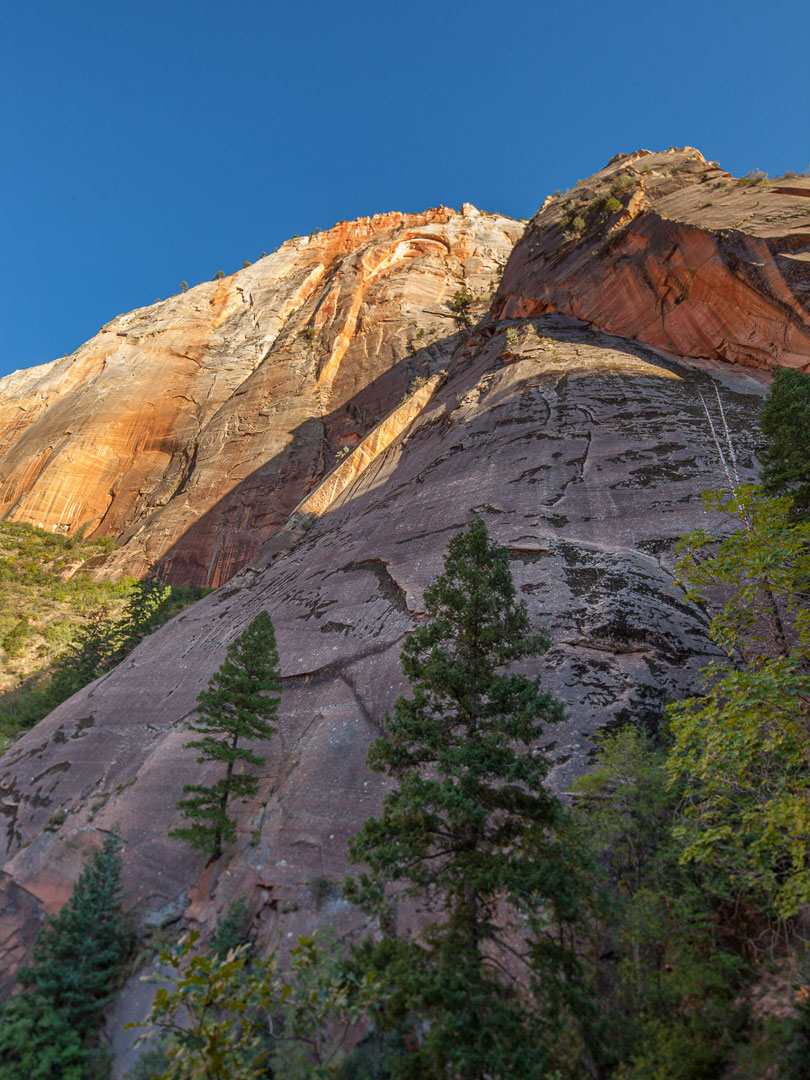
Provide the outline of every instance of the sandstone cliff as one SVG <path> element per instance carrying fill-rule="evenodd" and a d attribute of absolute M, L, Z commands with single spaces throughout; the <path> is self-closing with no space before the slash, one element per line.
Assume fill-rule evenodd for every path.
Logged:
<path fill-rule="evenodd" d="M 309 886 L 317 878 L 338 881 L 345 871 L 345 837 L 378 808 L 386 783 L 364 766 L 366 749 L 403 684 L 397 659 L 403 636 L 420 618 L 423 588 L 440 570 L 445 541 L 477 512 L 511 553 L 513 574 L 534 620 L 549 628 L 554 645 L 539 667 L 567 704 L 568 719 L 543 740 L 555 764 L 551 782 L 561 791 L 586 760 L 588 733 L 629 717 L 655 724 L 666 697 L 686 690 L 711 651 L 705 636 L 707 616 L 672 587 L 670 552 L 674 539 L 705 519 L 697 493 L 724 480 L 700 396 L 716 409 L 715 384 L 735 433 L 740 466 L 751 475 L 761 383 L 742 371 L 705 372 L 553 315 L 478 332 L 458 351 L 446 379 L 411 423 L 325 507 L 315 526 L 280 553 L 265 548 L 250 567 L 144 642 L 122 665 L 63 705 L 5 755 L 0 773 L 5 826 L 0 945 L 7 973 L 20 961 L 43 912 L 57 909 L 69 892 L 84 850 L 101 831 L 120 823 L 127 842 L 126 901 L 144 916 L 211 925 L 219 910 L 240 891 L 249 896 L 259 941 L 312 928 L 319 920 L 346 924 L 352 916 L 335 894 L 321 911 Z M 224 649 L 262 607 L 270 611 L 277 628 L 284 681 L 279 737 L 260 749 L 269 761 L 257 802 L 240 807 L 239 844 L 207 871 L 202 858 L 167 838 L 182 785 L 202 772 L 184 743 L 197 694 L 224 657 Z"/>
<path fill-rule="evenodd" d="M 335 461 L 336 454 L 358 442 L 413 382 L 442 368 L 457 342 L 457 326 L 447 303 L 462 286 L 487 303 L 523 225 L 466 205 L 460 213 L 442 208 L 415 215 L 393 213 L 339 224 L 325 232 L 286 242 L 276 253 L 233 275 L 117 318 L 71 356 L 0 380 L 0 516 L 57 531 L 118 537 L 124 546 L 100 572 L 142 574 L 154 566 L 173 581 L 217 586 L 243 565 Z"/>
<path fill-rule="evenodd" d="M 530 223 L 507 268 L 493 307 L 496 317 L 509 318 L 558 311 L 680 355 L 719 359 L 768 369 L 778 365 L 810 369 L 810 179 L 737 181 L 691 147 L 667 152 L 621 155 L 603 169 L 565 194 L 549 199 Z"/>
<path fill-rule="evenodd" d="M 103 573 L 160 564 L 176 580 L 229 582 L 146 640 L 122 665 L 68 701 L 11 749 L 0 762 L 3 869 L 0 884 L 0 951 L 8 984 L 43 917 L 68 897 L 85 849 L 118 823 L 126 839 L 126 903 L 146 919 L 209 927 L 237 893 L 247 894 L 260 943 L 309 930 L 322 921 L 349 927 L 355 916 L 327 885 L 344 875 L 346 837 L 380 806 L 386 782 L 365 768 L 366 749 L 403 685 L 397 656 L 404 636 L 421 618 L 423 589 L 440 572 L 446 540 L 478 513 L 511 554 L 513 575 L 535 621 L 549 629 L 553 648 L 534 668 L 567 704 L 567 720 L 543 737 L 557 791 L 584 767 L 594 730 L 629 719 L 656 724 L 666 698 L 687 692 L 710 654 L 706 612 L 687 602 L 672 581 L 672 547 L 677 538 L 706 520 L 698 493 L 726 482 L 709 421 L 722 400 L 744 478 L 755 474 L 756 418 L 768 377 L 742 364 L 805 363 L 809 356 L 802 232 L 810 234 L 804 197 L 728 184 L 715 188 L 724 221 L 715 227 L 699 197 L 729 179 L 692 150 L 624 158 L 539 213 L 509 260 L 491 315 L 468 331 L 451 318 L 447 303 L 461 283 L 485 295 L 522 225 L 470 209 L 370 219 L 283 246 L 272 260 L 115 322 L 73 358 L 10 378 L 2 421 L 10 432 L 2 465 L 7 515 L 72 530 L 84 521 L 125 541 Z M 169 838 L 182 785 L 204 776 L 184 744 L 197 695 L 224 658 L 225 648 L 261 609 L 270 611 L 277 629 L 284 682 L 278 737 L 259 749 L 268 760 L 258 801 L 240 806 L 238 843 L 215 866 Z M 144 1011 L 143 988 L 133 980 L 123 991 L 120 1022 Z M 606 334 L 600 325 L 633 335 L 653 345 Z M 733 229 L 736 262 L 719 233 Z"/>

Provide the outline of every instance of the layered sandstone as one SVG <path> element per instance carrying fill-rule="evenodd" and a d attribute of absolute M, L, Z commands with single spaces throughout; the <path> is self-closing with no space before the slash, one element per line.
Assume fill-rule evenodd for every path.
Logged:
<path fill-rule="evenodd" d="M 54 530 L 117 537 L 124 545 L 98 572 L 143 574 L 153 569 L 173 580 L 216 586 L 242 566 L 332 465 L 344 447 L 352 447 L 378 423 L 414 381 L 443 367 L 458 341 L 458 328 L 447 303 L 462 286 L 487 303 L 523 225 L 466 205 L 460 213 L 443 208 L 412 215 L 395 213 L 340 223 L 328 231 L 286 242 L 278 251 L 235 274 L 117 318 L 71 356 L 0 380 L 0 516 Z"/>
<path fill-rule="evenodd" d="M 552 758 L 551 784 L 563 791 L 588 760 L 588 736 L 601 727 L 630 719 L 655 725 L 666 699 L 690 689 L 697 670 L 711 655 L 705 611 L 688 602 L 672 580 L 672 547 L 677 537 L 706 520 L 698 493 L 725 481 L 707 417 L 722 400 L 743 477 L 752 476 L 762 382 L 740 369 L 694 367 L 554 315 L 478 331 L 459 349 L 442 384 L 426 389 L 420 410 L 339 489 L 316 489 L 311 497 L 320 515 L 310 529 L 275 551 L 268 544 L 245 570 L 141 644 L 123 664 L 60 707 L 7 753 L 0 768 L 3 813 L 0 951 L 9 978 L 46 912 L 56 910 L 68 895 L 85 850 L 118 824 L 126 841 L 125 902 L 147 920 L 207 928 L 239 892 L 248 896 L 257 942 L 282 941 L 326 921 L 347 929 L 357 917 L 323 881 L 337 883 L 346 871 L 346 839 L 380 804 L 387 782 L 366 768 L 365 753 L 397 695 L 405 690 L 398 658 L 404 635 L 423 617 L 423 589 L 440 572 L 447 540 L 477 513 L 510 552 L 512 572 L 534 622 L 548 628 L 553 644 L 546 657 L 529 665 L 566 702 L 567 718 L 539 742 Z M 185 747 L 197 695 L 224 658 L 226 647 L 261 609 L 269 610 L 276 625 L 284 684 L 277 737 L 258 748 L 267 760 L 257 800 L 238 806 L 239 840 L 215 866 L 169 837 L 183 783 L 212 778 Z M 121 1023 L 145 1008 L 143 985 L 133 978 L 120 1004 Z"/>
<path fill-rule="evenodd" d="M 780 364 L 810 370 L 810 179 L 736 181 L 693 148 L 656 153 L 642 152 L 617 157 L 605 168 L 561 196 L 548 199 L 539 213 L 532 219 L 507 268 L 492 310 L 497 318 L 514 318 L 556 311 L 583 319 L 602 328 L 681 355 L 725 360 L 768 369 Z"/>

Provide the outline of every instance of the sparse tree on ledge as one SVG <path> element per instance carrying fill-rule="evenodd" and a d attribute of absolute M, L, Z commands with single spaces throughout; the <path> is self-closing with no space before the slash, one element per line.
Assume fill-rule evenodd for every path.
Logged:
<path fill-rule="evenodd" d="M 225 660 L 198 698 L 199 718 L 190 726 L 204 737 L 185 744 L 198 750 L 198 762 L 221 762 L 225 767 L 225 775 L 211 785 L 188 784 L 183 787 L 184 798 L 178 804 L 181 815 L 193 822 L 188 826 L 172 830 L 169 834 L 209 853 L 213 861 L 221 855 L 224 844 L 233 842 L 236 837 L 236 822 L 226 813 L 230 799 L 255 797 L 259 783 L 255 776 L 233 772 L 236 762 L 262 767 L 266 760 L 239 742 L 269 739 L 277 730 L 272 722 L 277 714 L 281 685 L 278 654 L 272 622 L 267 612 L 261 612 L 241 635 L 228 647 Z"/>

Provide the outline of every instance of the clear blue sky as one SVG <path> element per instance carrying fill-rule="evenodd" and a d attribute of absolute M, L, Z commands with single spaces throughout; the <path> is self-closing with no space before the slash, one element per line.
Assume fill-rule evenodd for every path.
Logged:
<path fill-rule="evenodd" d="M 810 4 L 805 0 L 705 0 L 550 3 L 519 0 L 320 2 L 141 0 L 127 5 L 95 0 L 31 0 L 6 6 L 0 52 L 3 237 L 0 374 L 69 353 L 115 315 L 175 292 L 182 278 L 193 284 L 273 249 L 288 236 L 379 211 L 471 203 L 519 217 L 531 216 L 547 193 L 592 173 L 617 152 L 691 144 L 736 174 L 760 167 L 772 175 L 810 163 Z"/>

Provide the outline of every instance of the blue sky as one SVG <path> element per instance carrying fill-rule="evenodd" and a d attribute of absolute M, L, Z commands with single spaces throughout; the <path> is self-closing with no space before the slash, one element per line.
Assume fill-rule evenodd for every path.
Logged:
<path fill-rule="evenodd" d="M 291 236 L 365 214 L 466 202 L 520 217 L 531 216 L 549 190 L 568 187 L 621 151 L 692 144 L 736 174 L 760 167 L 773 175 L 810 164 L 810 6 L 803 0 L 771 4 L 706 0 L 654 5 L 647 2 L 442 2 L 255 2 L 79 2 L 32 1 L 6 6 L 0 50 L 3 246 L 0 262 L 1 374 L 70 352 L 116 315 L 210 277 L 219 269 L 230 272 Z"/>

